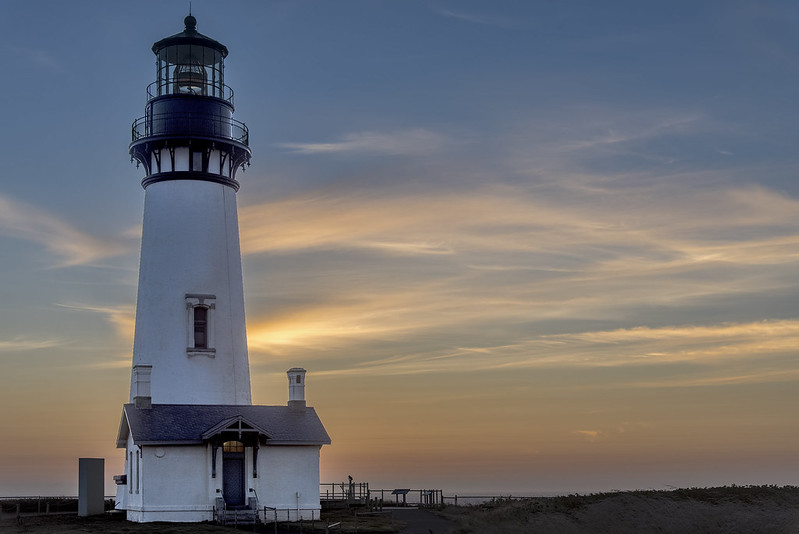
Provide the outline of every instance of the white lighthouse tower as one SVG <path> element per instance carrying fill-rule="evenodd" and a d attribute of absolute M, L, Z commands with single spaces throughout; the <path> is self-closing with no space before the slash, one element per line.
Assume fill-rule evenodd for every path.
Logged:
<path fill-rule="evenodd" d="M 233 118 L 233 92 L 224 82 L 224 60 L 228 53 L 226 46 L 197 32 L 195 17 L 187 16 L 184 31 L 156 42 L 152 47 L 157 59 L 157 80 L 148 86 L 145 116 L 133 122 L 130 154 L 144 169 L 145 202 L 130 397 L 123 410 L 116 446 L 125 449 L 125 473 L 117 476 L 117 505 L 132 521 L 210 521 L 244 523 L 264 518 L 266 507 L 281 511 L 281 516 L 293 520 L 319 518 L 319 453 L 331 441 L 314 409 L 305 403 L 305 369 L 289 369 L 289 401 L 283 406 L 252 406 L 246 335 L 236 196 L 239 186 L 236 175 L 251 159 L 247 126 Z"/>
<path fill-rule="evenodd" d="M 246 125 L 233 119 L 233 92 L 224 82 L 224 60 L 228 53 L 226 46 L 197 32 L 195 17 L 188 16 L 185 30 L 152 45 L 157 59 L 157 80 L 148 86 L 145 116 L 134 122 L 130 153 L 144 168 L 145 201 L 133 359 L 131 402 L 149 395 L 153 403 L 200 404 L 249 404 L 251 399 L 236 196 L 239 186 L 235 174 L 251 159 Z"/>

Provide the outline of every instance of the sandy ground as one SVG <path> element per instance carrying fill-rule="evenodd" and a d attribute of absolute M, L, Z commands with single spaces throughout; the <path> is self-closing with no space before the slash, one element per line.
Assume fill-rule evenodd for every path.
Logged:
<path fill-rule="evenodd" d="M 600 533 L 617 534 L 658 532 L 666 534 L 767 533 L 799 533 L 799 488 L 791 487 L 782 488 L 759 486 L 678 490 L 671 492 L 660 491 L 628 492 L 594 495 L 498 501 L 488 505 L 464 507 L 449 506 L 440 511 L 416 510 L 394 510 L 389 513 L 360 518 L 358 532 L 363 534 L 373 532 L 411 534 L 509 534 L 546 533 L 561 534 Z M 0 534 L 76 534 L 80 533 L 125 534 L 151 533 L 158 534 L 230 533 L 232 529 L 211 524 L 137 524 L 106 517 L 79 518 L 71 515 L 23 516 L 21 525 L 7 515 L 0 520 Z M 343 532 L 355 532 L 352 518 L 344 515 L 347 522 Z M 275 532 L 272 528 L 259 527 L 258 532 Z M 307 525 L 303 532 L 311 532 Z M 241 531 L 252 531 L 251 527 Z"/>

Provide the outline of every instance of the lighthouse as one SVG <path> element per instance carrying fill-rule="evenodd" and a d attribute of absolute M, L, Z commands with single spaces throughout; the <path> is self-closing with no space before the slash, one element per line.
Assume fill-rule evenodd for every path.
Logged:
<path fill-rule="evenodd" d="M 156 80 L 147 87 L 146 114 L 133 123 L 130 154 L 144 169 L 145 200 L 133 358 L 131 403 L 145 396 L 148 381 L 152 403 L 203 404 L 247 404 L 251 402 L 250 380 L 246 339 L 243 282 L 237 218 L 237 175 L 251 159 L 247 126 L 233 118 L 233 90 L 224 83 L 224 60 L 228 53 L 226 46 L 197 32 L 194 16 L 185 17 L 185 31 L 156 42 L 152 49 L 156 57 Z"/>
<path fill-rule="evenodd" d="M 305 368 L 289 369 L 288 404 L 279 406 L 252 405 L 246 331 L 243 282 L 237 212 L 238 176 L 250 162 L 249 131 L 245 124 L 233 118 L 233 90 L 224 83 L 226 46 L 198 32 L 196 18 L 190 15 L 184 19 L 184 31 L 155 42 L 156 78 L 148 87 L 144 116 L 133 121 L 130 156 L 144 172 L 142 182 L 145 198 L 129 404 L 124 404 L 116 445 L 125 451 L 125 473 L 114 477 L 117 484 L 116 506 L 132 521 L 210 521 L 245 523 L 264 519 L 265 508 L 285 511 L 281 516 L 292 520 L 319 518 L 319 453 L 331 441 L 313 407 L 305 405 Z"/>

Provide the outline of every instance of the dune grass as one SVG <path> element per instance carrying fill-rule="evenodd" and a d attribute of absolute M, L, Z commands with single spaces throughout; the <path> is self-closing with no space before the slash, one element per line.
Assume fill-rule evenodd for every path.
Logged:
<path fill-rule="evenodd" d="M 455 534 L 487 533 L 498 532 L 510 534 L 532 532 L 574 533 L 605 532 L 617 534 L 644 532 L 685 533 L 716 533 L 799 532 L 799 488 L 792 486 L 734 486 L 677 489 L 669 491 L 646 490 L 552 497 L 495 499 L 482 505 L 460 506 L 448 506 L 439 512 L 456 524 Z"/>

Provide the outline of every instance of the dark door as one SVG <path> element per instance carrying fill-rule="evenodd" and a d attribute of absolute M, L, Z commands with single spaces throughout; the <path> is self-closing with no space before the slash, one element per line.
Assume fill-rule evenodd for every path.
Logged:
<path fill-rule="evenodd" d="M 223 489 L 225 501 L 228 507 L 235 507 L 244 506 L 245 502 L 244 477 L 244 453 L 223 453 Z"/>

